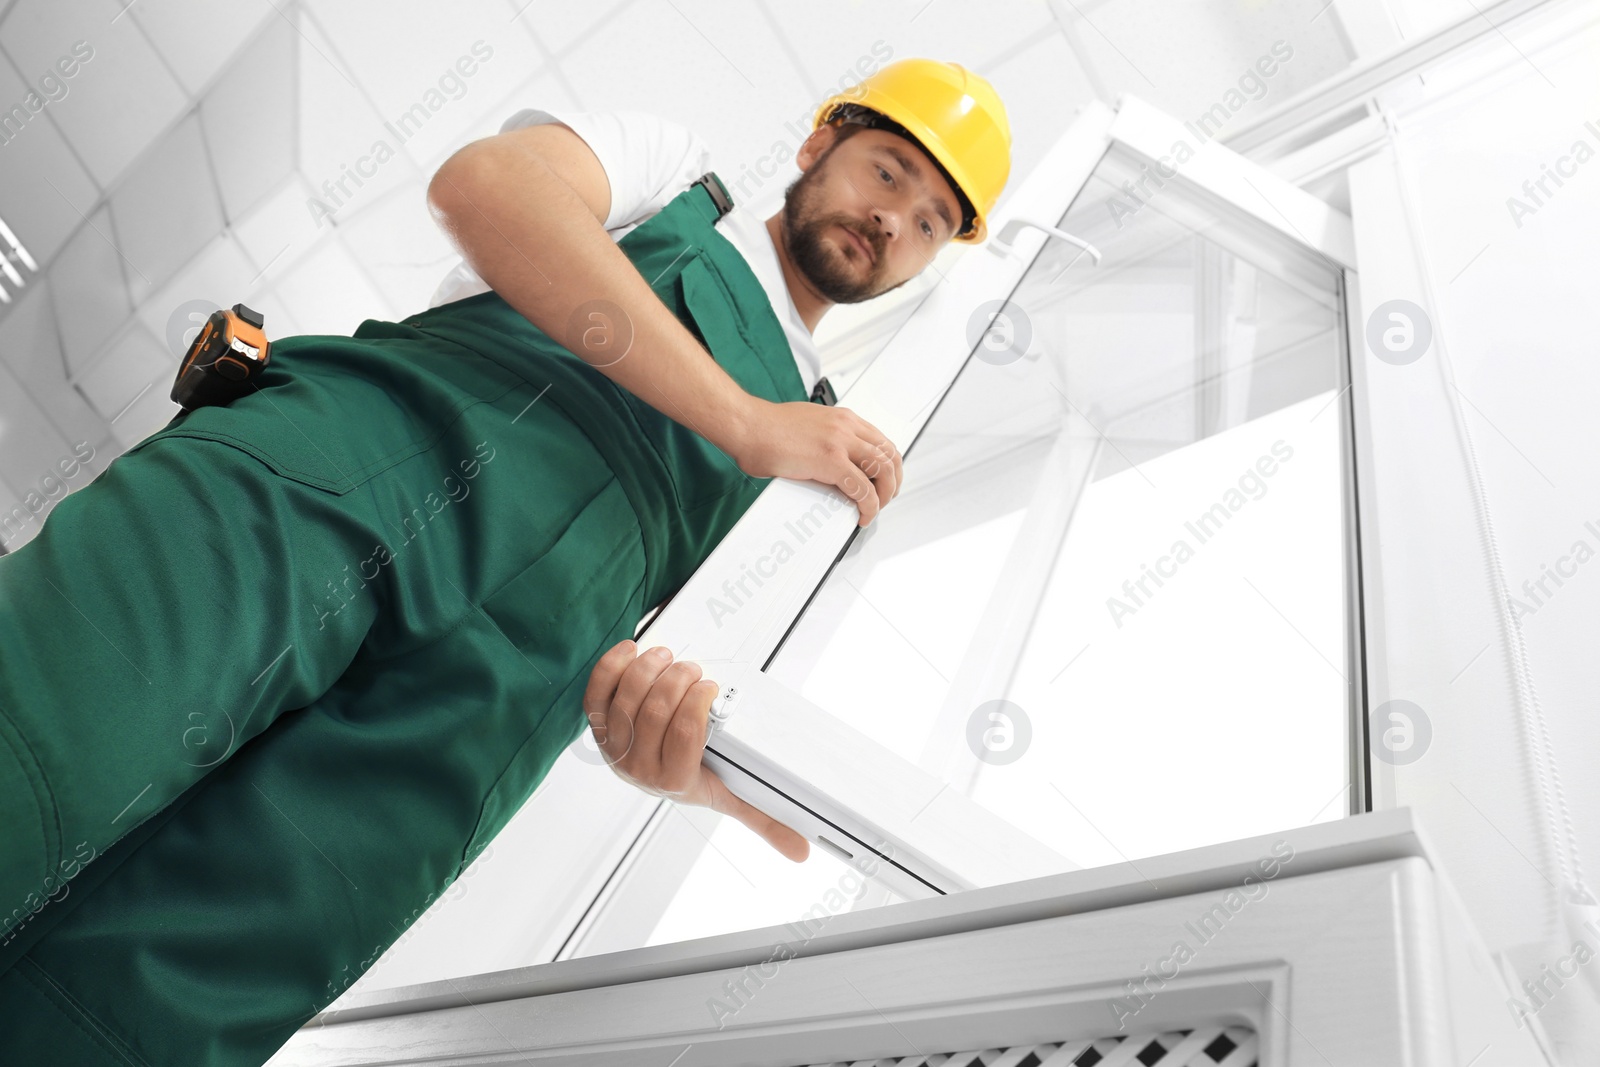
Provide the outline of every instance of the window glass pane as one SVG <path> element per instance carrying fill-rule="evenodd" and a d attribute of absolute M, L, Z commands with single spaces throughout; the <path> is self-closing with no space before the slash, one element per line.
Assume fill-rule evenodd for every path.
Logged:
<path fill-rule="evenodd" d="M 799 865 L 782 856 L 762 839 L 732 818 L 723 817 L 645 944 L 665 944 L 732 931 L 793 924 L 783 937 L 794 947 L 825 929 L 832 915 L 898 901 L 899 897 L 813 842 L 807 861 Z"/>

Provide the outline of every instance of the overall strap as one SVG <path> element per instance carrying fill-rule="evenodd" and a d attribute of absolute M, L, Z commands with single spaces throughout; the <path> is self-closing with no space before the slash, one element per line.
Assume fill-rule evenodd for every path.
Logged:
<path fill-rule="evenodd" d="M 730 195 L 717 174 L 713 171 L 703 175 L 692 184 L 691 189 L 703 189 L 708 196 L 696 199 L 697 208 L 709 223 L 714 224 L 732 209 L 734 205 Z M 829 380 L 824 376 L 816 383 L 809 397 L 809 401 L 831 406 L 837 404 L 837 396 Z M 709 201 L 710 208 L 705 207 Z"/>
<path fill-rule="evenodd" d="M 700 177 L 692 184 L 691 189 L 698 188 L 705 190 L 711 206 L 711 213 L 705 216 L 708 222 L 714 224 L 724 215 L 731 211 L 734 205 L 731 196 L 715 171 L 710 171 Z M 699 201 L 702 214 L 705 213 L 704 201 Z"/>

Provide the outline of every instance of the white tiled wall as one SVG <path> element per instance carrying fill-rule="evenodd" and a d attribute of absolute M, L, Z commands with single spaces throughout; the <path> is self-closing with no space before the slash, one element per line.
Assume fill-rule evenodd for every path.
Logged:
<path fill-rule="evenodd" d="M 975 31 L 954 15 L 904 13 L 854 37 L 827 29 L 830 19 L 771 9 L 620 0 L 601 10 L 525 0 L 237 0 L 225 5 L 196 0 L 0 0 L 0 109 L 7 109 L 56 71 L 55 96 L 0 146 L 0 212 L 41 266 L 14 305 L 0 304 L 0 423 L 0 504 L 24 494 L 69 439 L 89 441 L 108 459 L 162 426 L 176 411 L 167 394 L 198 301 L 220 306 L 242 301 L 265 313 L 269 336 L 350 332 L 365 318 L 398 318 L 425 305 L 455 256 L 425 209 L 426 178 L 461 143 L 494 133 L 503 119 L 526 105 L 558 109 L 645 108 L 693 123 L 718 152 L 726 178 L 798 136 L 787 127 L 885 38 L 897 55 L 958 52 Z M 1039 6 L 1011 0 L 1010 19 L 989 18 L 983 39 L 999 49 L 1049 22 Z M 1006 54 L 992 77 L 1027 67 Z M 838 0 L 838 10 L 860 17 L 859 4 Z M 1044 148 L 1043 130 L 1018 156 Z M 373 168 L 379 145 L 393 156 Z"/>
<path fill-rule="evenodd" d="M 1092 91 L 1046 6 L 1031 0 L 995 0 L 976 18 L 970 5 L 831 0 L 808 6 L 616 0 L 598 8 L 541 0 L 136 0 L 0 0 L 0 120 L 34 88 L 52 97 L 33 115 L 25 107 L 0 146 L 0 214 L 41 266 L 12 305 L 0 303 L 0 364 L 10 373 L 0 394 L 0 497 L 16 497 L 41 453 L 16 437 L 43 418 L 56 436 L 119 451 L 161 427 L 177 410 L 167 398 L 188 312 L 201 300 L 220 306 L 242 301 L 266 313 L 269 336 L 350 332 L 366 317 L 397 318 L 424 306 L 455 256 L 425 210 L 425 181 L 448 154 L 526 105 L 570 109 L 641 108 L 684 121 L 706 137 L 725 181 L 746 180 L 748 205 L 774 211 L 793 168 L 751 183 L 752 168 L 793 152 L 820 97 L 887 59 L 923 55 L 963 62 L 994 80 L 1008 101 L 1015 134 L 1014 174 L 1025 173 Z M 1237 75 L 1230 65 L 1193 49 L 1162 61 L 1163 82 L 1186 85 L 1203 107 Z M 1193 3 L 1185 25 L 1230 27 L 1238 17 L 1231 0 Z M 1155 0 L 1108 0 L 1095 11 L 1133 25 Z M 847 308 L 833 315 L 829 334 L 847 327 L 871 309 Z M 393 157 L 373 167 L 380 146 Z"/>
<path fill-rule="evenodd" d="M 82 222 L 82 209 L 95 202 L 99 190 L 68 143 L 51 120 L 47 107 L 21 124 L 6 126 L 4 144 L 0 144 L 0 217 L 4 217 L 12 230 L 37 260 L 44 261 L 56 255 L 70 233 Z M 0 107 L 8 110 L 21 103 L 33 84 L 20 77 L 9 61 L 0 55 Z"/>
<path fill-rule="evenodd" d="M 296 50 L 300 41 L 292 22 L 274 17 L 251 42 L 228 62 L 228 71 L 201 100 L 200 113 L 211 167 L 219 187 L 227 220 L 236 221 L 296 168 L 294 91 Z"/>
<path fill-rule="evenodd" d="M 112 0 L 119 10 L 126 7 L 187 94 L 198 95 L 214 81 L 224 83 L 234 79 L 233 73 L 223 77 L 223 70 L 234 71 L 239 65 L 241 48 L 266 22 L 286 25 L 277 13 L 282 4 L 258 0 L 229 0 L 225 3 L 190 0 L 137 0 L 136 6 L 127 0 Z"/>
<path fill-rule="evenodd" d="M 202 145 L 199 112 L 190 112 L 128 171 L 111 197 L 110 206 L 119 250 L 127 266 L 128 284 L 134 303 L 142 303 L 224 227 L 221 201 Z"/>
<path fill-rule="evenodd" d="M 119 334 L 95 368 L 80 379 L 81 392 L 107 422 L 118 421 L 130 398 L 138 395 L 162 373 L 172 374 L 172 362 L 154 335 L 141 323 L 133 322 Z"/>
<path fill-rule="evenodd" d="M 424 208 L 425 194 L 417 187 L 404 187 L 371 205 L 338 227 L 342 243 L 359 263 L 364 265 L 371 280 L 396 315 L 403 316 L 426 306 L 443 275 L 455 264 L 455 251 Z"/>
<path fill-rule="evenodd" d="M 48 268 L 57 325 L 69 372 L 75 375 L 88 367 L 100 347 L 133 309 L 124 275 L 124 259 L 115 242 L 109 209 L 102 207 L 89 216 Z"/>
<path fill-rule="evenodd" d="M 61 435 L 74 443 L 83 441 L 94 444 L 105 438 L 107 431 L 104 422 L 87 401 L 67 380 L 48 281 L 36 280 L 20 297 L 10 313 L 0 324 L 0 360 L 14 375 L 24 395 L 14 398 L 1 393 L 0 420 L 14 404 L 32 403 L 39 406 Z M 0 452 L 5 451 L 5 437 L 0 435 Z"/>
<path fill-rule="evenodd" d="M 277 287 L 280 296 L 307 326 L 307 332 L 349 334 L 366 318 L 390 319 L 397 315 L 372 282 L 366 270 L 341 241 L 329 240 L 321 243 Z"/>
<path fill-rule="evenodd" d="M 109 186 L 185 108 L 186 94 L 134 19 L 122 14 L 118 0 L 18 0 L 0 21 L 0 45 L 18 75 L 36 85 L 64 58 L 81 54 L 73 49 L 82 41 L 82 59 L 73 77 L 62 79 L 66 95 L 47 104 L 43 111 L 60 130 L 101 188 Z"/>
<path fill-rule="evenodd" d="M 511 23 L 512 12 L 503 0 L 455 0 L 447 5 L 428 0 L 389 0 L 382 5 L 387 24 L 400 32 L 372 33 L 373 5 L 342 0 L 305 0 L 305 7 L 325 31 L 338 64 L 364 91 L 376 112 L 404 136 L 407 155 L 424 163 L 462 144 L 477 120 L 539 71 L 544 62 L 531 34 Z M 351 149 L 347 144 L 340 159 L 348 160 Z"/>

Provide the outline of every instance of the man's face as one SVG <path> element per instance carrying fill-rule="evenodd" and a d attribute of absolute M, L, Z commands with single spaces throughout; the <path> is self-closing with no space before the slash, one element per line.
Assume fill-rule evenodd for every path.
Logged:
<path fill-rule="evenodd" d="M 826 126 L 806 141 L 797 157 L 803 174 L 786 190 L 783 219 L 789 258 L 825 298 L 839 304 L 859 303 L 898 287 L 925 268 L 961 224 L 960 204 L 955 192 L 919 146 L 894 133 L 866 128 L 840 141 Z"/>

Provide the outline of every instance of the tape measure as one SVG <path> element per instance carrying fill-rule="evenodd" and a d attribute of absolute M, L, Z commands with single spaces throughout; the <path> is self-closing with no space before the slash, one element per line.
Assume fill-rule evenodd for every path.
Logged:
<path fill-rule="evenodd" d="M 258 387 L 257 382 L 269 360 L 271 346 L 263 330 L 263 316 L 242 304 L 234 304 L 231 309 L 218 310 L 209 317 L 181 362 L 169 397 L 186 410 L 211 405 L 224 405 Z"/>

